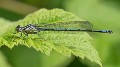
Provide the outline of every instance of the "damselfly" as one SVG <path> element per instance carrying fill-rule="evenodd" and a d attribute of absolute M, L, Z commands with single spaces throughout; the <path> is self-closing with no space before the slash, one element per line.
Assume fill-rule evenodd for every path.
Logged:
<path fill-rule="evenodd" d="M 21 36 L 23 32 L 27 37 L 28 35 L 29 34 L 38 34 L 38 32 L 43 31 L 73 31 L 88 32 L 93 32 L 108 33 L 112 33 L 112 31 L 110 30 L 94 30 L 92 29 L 93 25 L 87 21 L 72 21 L 68 22 L 60 22 L 56 23 L 46 24 L 41 26 L 34 24 L 29 24 L 25 26 L 20 26 L 19 24 L 16 28 L 16 31 L 19 32 L 21 32 Z"/>

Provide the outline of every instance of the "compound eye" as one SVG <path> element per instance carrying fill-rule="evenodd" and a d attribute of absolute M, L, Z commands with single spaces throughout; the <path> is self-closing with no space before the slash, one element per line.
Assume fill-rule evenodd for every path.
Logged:
<path fill-rule="evenodd" d="M 22 28 L 19 28 L 19 31 L 22 31 Z"/>
<path fill-rule="evenodd" d="M 27 25 L 30 26 L 32 26 L 32 24 Z"/>

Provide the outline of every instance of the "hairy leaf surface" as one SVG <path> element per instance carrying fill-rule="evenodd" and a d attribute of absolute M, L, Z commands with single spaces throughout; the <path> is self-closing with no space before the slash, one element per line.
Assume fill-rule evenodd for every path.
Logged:
<path fill-rule="evenodd" d="M 48 55 L 50 55 L 50 53 L 53 49 L 54 50 L 69 57 L 72 55 L 78 56 L 79 57 L 83 59 L 86 57 L 92 61 L 95 62 L 101 66 L 102 66 L 101 61 L 99 57 L 97 52 L 91 44 L 92 38 L 85 32 L 65 32 L 47 31 L 43 31 L 39 32 L 39 36 L 35 34 L 32 34 L 27 37 L 24 36 L 20 37 L 20 33 L 14 34 L 16 26 L 19 25 L 26 26 L 24 25 L 31 24 L 35 24 L 39 25 L 48 24 L 63 22 L 76 21 L 85 21 L 80 19 L 80 18 L 73 14 L 69 12 L 67 12 L 61 9 L 52 9 L 54 10 L 41 9 L 31 14 L 27 15 L 24 19 L 17 21 L 14 23 L 10 23 L 7 25 L 7 29 L 5 29 L 6 31 L 1 33 L 0 38 L 0 46 L 5 45 L 9 47 L 10 48 L 14 47 L 16 45 L 24 45 L 28 47 L 32 47 L 39 51 L 40 51 Z M 3 28 L 4 30 L 4 27 Z"/>

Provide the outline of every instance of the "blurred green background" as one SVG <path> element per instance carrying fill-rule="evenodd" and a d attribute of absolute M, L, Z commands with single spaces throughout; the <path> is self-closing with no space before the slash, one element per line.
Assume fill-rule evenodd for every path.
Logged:
<path fill-rule="evenodd" d="M 44 8 L 51 9 L 56 8 L 60 8 L 73 13 L 80 17 L 82 19 L 87 20 L 93 24 L 94 25 L 94 29 L 108 29 L 113 30 L 114 33 L 112 34 L 107 34 L 93 33 L 89 33 L 92 38 L 94 39 L 93 44 L 93 45 L 97 50 L 98 51 L 104 67 L 120 67 L 120 26 L 119 27 L 120 23 L 120 0 L 0 0 L 0 17 L 4 18 L 11 21 L 16 21 L 23 18 L 28 14 L 33 12 L 39 9 Z M 6 47 L 7 46 L 2 46 L 0 49 L 0 67 L 91 67 L 89 66 L 94 67 L 91 65 L 89 65 L 85 63 L 85 62 L 78 58 L 73 56 L 72 58 L 68 58 L 54 51 L 51 54 L 51 56 L 47 56 L 39 52 L 32 48 L 28 48 L 24 46 L 17 46 L 12 49 L 12 50 Z"/>

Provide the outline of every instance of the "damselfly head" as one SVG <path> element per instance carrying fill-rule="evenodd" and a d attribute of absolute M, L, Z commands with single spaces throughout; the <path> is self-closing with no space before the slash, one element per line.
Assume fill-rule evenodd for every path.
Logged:
<path fill-rule="evenodd" d="M 22 31 L 22 27 L 19 26 L 21 25 L 18 25 L 15 30 L 18 32 L 21 32 Z"/>

